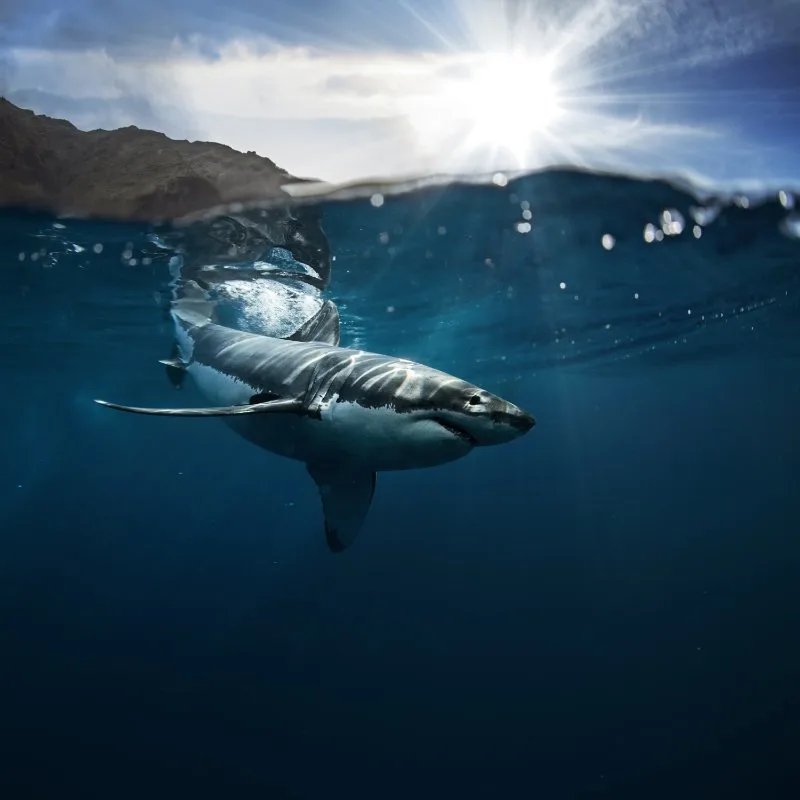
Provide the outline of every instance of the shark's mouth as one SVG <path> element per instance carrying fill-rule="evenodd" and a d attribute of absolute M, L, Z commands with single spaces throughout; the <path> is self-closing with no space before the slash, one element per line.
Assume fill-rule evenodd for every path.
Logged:
<path fill-rule="evenodd" d="M 467 443 L 471 446 L 477 446 L 478 444 L 477 440 L 470 433 L 463 429 L 458 427 L 451 422 L 445 420 L 440 417 L 435 417 L 434 421 L 451 434 Z"/>

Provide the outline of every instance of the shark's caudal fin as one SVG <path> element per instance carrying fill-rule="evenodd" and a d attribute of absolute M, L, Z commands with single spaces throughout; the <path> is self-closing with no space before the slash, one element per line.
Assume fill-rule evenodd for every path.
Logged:
<path fill-rule="evenodd" d="M 164 365 L 168 379 L 175 389 L 181 389 L 186 375 L 186 366 L 180 358 L 180 353 L 177 343 L 174 343 L 169 359 L 161 359 L 159 363 Z"/>
<path fill-rule="evenodd" d="M 173 299 L 171 303 L 171 311 L 180 311 L 196 319 L 211 322 L 218 322 L 217 307 L 218 303 L 209 292 L 205 290 L 193 279 L 179 279 L 173 283 Z"/>
<path fill-rule="evenodd" d="M 169 307 L 170 315 L 174 321 L 180 321 L 185 325 L 199 327 L 210 322 L 217 322 L 217 301 L 193 279 L 186 279 L 178 278 L 172 285 L 173 298 Z M 186 364 L 182 361 L 180 352 L 177 342 L 173 342 L 169 357 L 159 361 L 165 367 L 167 378 L 174 388 L 181 389 L 186 376 Z"/>
<path fill-rule="evenodd" d="M 369 510 L 375 490 L 376 480 L 376 473 L 361 467 L 351 467 L 345 464 L 338 463 L 322 465 L 312 464 L 307 465 L 308 472 L 317 484 L 322 502 L 325 521 L 325 536 L 328 547 L 334 553 L 343 551 L 350 546 L 360 530 Z"/>
<path fill-rule="evenodd" d="M 245 414 L 281 413 L 289 413 L 302 414 L 306 413 L 302 401 L 298 399 L 273 399 L 263 402 L 258 402 L 247 405 L 227 406 L 207 408 L 154 408 L 127 406 L 96 399 L 95 402 L 106 407 L 125 412 L 150 415 L 198 417 L 227 416 Z"/>

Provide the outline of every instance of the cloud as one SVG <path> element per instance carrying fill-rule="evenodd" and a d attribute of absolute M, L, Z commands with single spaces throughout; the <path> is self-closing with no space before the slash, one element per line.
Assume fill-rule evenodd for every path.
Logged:
<path fill-rule="evenodd" d="M 719 167 L 721 142 L 742 168 L 752 147 L 730 124 L 730 110 L 736 108 L 735 93 L 725 106 L 691 90 L 681 78 L 702 65 L 725 65 L 800 35 L 799 0 L 760 0 L 757 14 L 746 0 L 726 0 L 724 9 L 700 0 L 615 0 L 489 3 L 470 0 L 427 6 L 397 5 L 378 15 L 373 4 L 318 1 L 314 17 L 288 0 L 270 4 L 273 31 L 282 32 L 284 41 L 258 33 L 264 22 L 262 6 L 235 0 L 223 16 L 206 4 L 189 6 L 176 0 L 159 0 L 157 13 L 143 3 L 77 1 L 67 9 L 45 0 L 3 6 L 12 23 L 5 41 L 5 89 L 13 100 L 43 113 L 67 117 L 84 129 L 129 124 L 157 128 L 176 138 L 209 139 L 265 154 L 294 174 L 335 180 L 444 171 L 484 171 L 562 162 L 695 169 L 704 164 Z M 464 148 L 468 136 L 458 112 L 447 108 L 452 87 L 471 88 L 465 81 L 490 55 L 518 45 L 553 71 L 562 111 L 557 120 L 530 138 L 521 164 L 489 146 Z M 518 103 L 530 102 L 533 71 L 520 82 Z M 393 47 L 377 34 L 397 22 Z M 42 21 L 36 34 L 24 27 L 37 13 Z M 337 34 L 357 17 L 360 22 L 343 40 Z M 408 45 L 412 31 L 426 33 L 415 48 Z M 724 76 L 735 90 L 737 74 L 733 67 Z M 509 35 L 508 19 L 515 20 L 514 36 Z"/>
<path fill-rule="evenodd" d="M 217 0 L 118 0 L 4 0 L 0 9 L 0 28 L 7 30 L 14 46 L 81 50 L 102 47 L 115 55 L 139 53 L 151 56 L 175 39 L 186 42 L 201 40 L 208 56 L 213 55 L 217 45 L 248 36 L 285 45 L 303 44 L 341 50 L 373 46 L 396 47 L 420 44 L 420 33 L 424 31 L 398 3 L 377 4 L 370 0 L 273 0 L 267 3 L 256 0 L 227 0 L 223 5 Z"/>
<path fill-rule="evenodd" d="M 418 141 L 412 122 L 418 103 L 437 102 L 449 80 L 481 57 L 471 54 L 326 54 L 303 48 L 282 48 L 265 53 L 251 42 L 237 41 L 223 46 L 217 59 L 204 58 L 188 45 L 176 44 L 159 60 L 114 58 L 104 51 L 51 51 L 20 49 L 12 51 L 16 68 L 12 96 L 50 114 L 64 113 L 82 127 L 113 127 L 121 123 L 157 126 L 182 139 L 189 135 L 223 141 L 235 147 L 265 153 L 296 174 L 315 175 L 334 180 L 402 172 L 491 169 L 497 166 L 481 154 L 455 161 L 449 140 Z M 603 141 L 623 140 L 623 130 L 614 133 L 610 116 L 603 121 Z M 576 133 L 576 147 L 590 144 L 593 129 L 582 124 Z M 647 126 L 641 122 L 637 127 L 639 139 L 647 136 Z M 625 142 L 633 137 L 625 124 Z M 463 131 L 456 129 L 449 134 L 463 137 Z M 659 127 L 659 136 L 665 136 L 667 126 Z"/>

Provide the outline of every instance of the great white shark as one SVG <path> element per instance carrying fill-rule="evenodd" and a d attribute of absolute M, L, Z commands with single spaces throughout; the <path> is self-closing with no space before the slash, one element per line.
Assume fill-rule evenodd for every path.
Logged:
<path fill-rule="evenodd" d="M 361 529 L 373 498 L 377 472 L 431 467 L 460 459 L 477 447 L 507 443 L 527 433 L 536 424 L 533 417 L 519 407 L 460 378 L 410 360 L 339 346 L 339 316 L 335 304 L 326 300 L 315 316 L 285 339 L 233 329 L 214 322 L 203 300 L 188 294 L 171 309 L 176 335 L 175 358 L 163 361 L 173 385 L 179 386 L 184 375 L 189 375 L 211 405 L 203 408 L 144 408 L 96 400 L 101 406 L 139 414 L 181 417 L 220 417 L 231 429 L 255 445 L 282 456 L 304 462 L 322 497 L 327 546 L 334 552 L 346 550 Z"/>

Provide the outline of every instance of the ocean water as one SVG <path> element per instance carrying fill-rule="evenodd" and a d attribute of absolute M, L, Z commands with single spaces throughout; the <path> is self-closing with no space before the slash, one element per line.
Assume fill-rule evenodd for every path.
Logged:
<path fill-rule="evenodd" d="M 314 200 L 292 213 L 250 209 L 176 228 L 53 218 L 8 209 L 0 217 L 1 310 L 0 477 L 0 797 L 5 798 L 461 798 L 796 798 L 800 718 L 800 226 L 790 191 L 726 197 L 678 183 L 556 169 L 507 181 L 382 188 Z M 158 363 L 172 348 L 166 305 L 171 277 L 188 269 L 208 279 L 227 324 L 283 336 L 327 298 L 338 303 L 344 344 L 412 358 L 469 379 L 530 410 L 538 425 L 521 440 L 434 469 L 380 474 L 372 510 L 354 546 L 338 556 L 326 550 L 318 492 L 301 465 L 257 450 L 214 419 L 163 419 L 117 414 L 92 403 L 94 397 L 138 405 L 202 405 L 193 386 L 176 393 Z"/>

